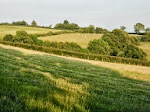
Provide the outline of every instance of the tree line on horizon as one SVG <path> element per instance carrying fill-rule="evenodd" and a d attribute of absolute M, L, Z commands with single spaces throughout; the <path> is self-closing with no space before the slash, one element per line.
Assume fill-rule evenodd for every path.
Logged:
<path fill-rule="evenodd" d="M 71 23 L 67 20 L 63 20 L 65 21 L 62 23 L 57 23 L 54 27 L 54 29 L 70 30 L 72 30 L 76 32 L 83 33 L 107 33 L 110 32 L 106 29 L 98 27 L 93 26 L 95 25 L 90 25 L 87 27 L 81 27 L 77 24 L 75 23 Z M 32 21 L 30 26 L 26 21 L 22 20 L 24 21 L 14 21 L 11 23 L 6 23 L 8 22 L 2 23 L 0 23 L 0 25 L 11 25 L 22 26 L 26 26 L 39 27 L 48 28 L 52 28 L 52 25 L 47 26 L 49 27 L 45 26 L 39 26 L 35 20 Z M 150 33 L 150 27 L 146 28 L 144 27 L 146 26 L 141 23 L 136 23 L 134 26 L 134 30 L 136 34 Z M 120 26 L 120 29 L 124 31 L 126 30 L 126 27 L 124 26 Z"/>

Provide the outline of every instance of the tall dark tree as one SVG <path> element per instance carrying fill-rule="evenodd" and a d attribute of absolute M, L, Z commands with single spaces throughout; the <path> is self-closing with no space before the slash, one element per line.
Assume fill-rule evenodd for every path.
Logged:
<path fill-rule="evenodd" d="M 68 20 L 64 20 L 64 24 L 69 24 L 69 21 Z"/>

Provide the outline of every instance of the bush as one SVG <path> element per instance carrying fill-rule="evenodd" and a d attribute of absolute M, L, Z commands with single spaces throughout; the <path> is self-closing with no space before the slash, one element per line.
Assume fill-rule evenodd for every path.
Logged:
<path fill-rule="evenodd" d="M 133 45 L 128 45 L 126 49 L 124 49 L 124 53 L 122 54 L 121 55 L 121 56 L 129 58 L 139 59 L 142 60 L 146 60 L 146 55 L 147 57 L 146 53 L 145 53 L 140 49 L 137 47 Z"/>
<path fill-rule="evenodd" d="M 82 48 L 77 44 L 73 42 L 64 42 L 66 43 L 60 42 L 53 42 L 45 41 L 44 43 L 43 41 L 43 46 L 56 48 L 60 49 L 64 49 L 72 51 L 79 51 L 77 52 L 81 51 Z"/>
<path fill-rule="evenodd" d="M 110 55 L 111 51 L 111 49 L 108 43 L 101 39 L 96 39 L 94 40 L 89 42 L 88 46 L 88 50 L 95 54 L 109 55 Z"/>
<path fill-rule="evenodd" d="M 5 35 L 3 39 L 5 41 L 7 41 L 12 42 L 14 38 L 13 35 L 8 34 L 10 35 Z"/>
<path fill-rule="evenodd" d="M 26 26 L 28 25 L 26 21 L 15 21 L 17 22 L 12 22 L 12 25 L 15 25 Z"/>
<path fill-rule="evenodd" d="M 28 36 L 28 33 L 25 31 L 16 31 L 16 36 Z"/>
<path fill-rule="evenodd" d="M 123 31 L 119 29 L 114 29 L 112 33 L 106 33 L 102 38 L 100 42 L 100 40 L 98 41 L 99 40 L 94 40 L 90 42 L 89 41 L 89 45 L 88 49 L 93 53 L 98 54 L 102 54 L 114 56 L 118 56 L 137 59 L 144 60 L 146 60 L 146 53 L 144 53 L 142 49 L 140 49 L 136 46 L 134 45 L 139 45 L 139 40 L 135 37 L 130 37 L 127 32 Z"/>

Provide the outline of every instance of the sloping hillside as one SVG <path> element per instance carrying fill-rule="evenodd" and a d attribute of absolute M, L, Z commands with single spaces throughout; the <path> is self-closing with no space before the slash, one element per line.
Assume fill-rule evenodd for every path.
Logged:
<path fill-rule="evenodd" d="M 12 47 L 0 44 L 0 88 L 0 111 L 37 111 L 58 112 L 62 111 L 67 112 L 84 112 L 91 111 L 89 112 L 110 111 L 126 111 L 130 112 L 137 111 L 141 111 L 145 112 L 150 111 L 150 77 L 149 72 L 143 72 L 137 71 L 137 78 L 135 78 L 134 74 L 136 70 L 129 70 L 125 67 L 127 69 L 120 71 L 119 68 L 115 70 L 109 68 L 111 67 L 106 68 L 79 61 L 67 59 L 60 57 L 54 56 L 44 53 Z M 142 67 L 140 68 L 148 71 L 150 67 Z M 129 66 L 134 68 L 141 66 Z M 129 74 L 125 76 L 125 72 Z M 103 66 L 106 64 L 99 64 Z"/>
<path fill-rule="evenodd" d="M 42 37 L 38 38 L 44 41 L 57 42 L 74 42 L 81 46 L 81 47 L 86 48 L 87 48 L 88 44 L 91 40 L 98 39 L 99 39 L 104 35 L 102 34 L 90 34 L 82 33 L 84 34 L 80 33 L 74 33 L 70 34 L 65 34 L 53 36 Z"/>
<path fill-rule="evenodd" d="M 6 34 L 10 34 L 15 35 L 16 33 L 16 31 L 21 31 L 22 30 L 26 31 L 30 34 L 36 34 L 41 33 L 39 34 L 44 33 L 48 33 L 50 31 L 54 32 L 61 31 L 61 30 L 48 29 L 44 28 L 29 27 L 19 26 L 12 26 L 4 25 L 0 25 L 0 38 L 3 38 Z"/>
<path fill-rule="evenodd" d="M 144 42 L 140 44 L 142 45 L 138 46 L 142 49 L 143 49 L 143 50 L 147 55 L 147 60 L 149 60 L 150 62 L 150 42 Z"/>

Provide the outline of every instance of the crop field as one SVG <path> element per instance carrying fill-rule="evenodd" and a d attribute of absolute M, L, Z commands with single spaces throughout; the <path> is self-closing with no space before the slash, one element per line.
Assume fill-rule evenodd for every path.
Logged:
<path fill-rule="evenodd" d="M 137 37 L 141 37 L 143 35 L 133 34 L 128 34 L 131 36 Z"/>
<path fill-rule="evenodd" d="M 87 48 L 89 41 L 96 39 L 100 39 L 103 35 L 104 34 L 86 34 L 75 33 L 71 34 L 65 34 L 53 36 L 40 37 L 38 38 L 44 41 L 57 42 L 74 42 L 80 45 L 81 47 L 86 48 Z"/>
<path fill-rule="evenodd" d="M 17 26 L 10 26 L 0 25 L 0 38 L 3 38 L 6 34 L 10 34 L 15 35 L 16 33 L 16 31 L 21 31 L 22 30 L 26 31 L 30 34 L 47 33 L 50 31 L 54 32 L 61 31 L 61 30 L 48 29 L 44 28 L 37 28 L 31 27 Z"/>
<path fill-rule="evenodd" d="M 142 49 L 143 49 L 144 52 L 147 53 L 147 60 L 150 61 L 150 42 L 144 42 L 140 44 L 142 45 L 138 46 Z"/>
<path fill-rule="evenodd" d="M 46 53 L 39 52 L 0 44 L 0 96 L 0 111 L 25 112 L 23 111 L 46 112 L 97 112 L 101 111 L 106 112 L 110 111 L 139 112 L 146 112 L 150 111 L 150 78 L 149 67 L 141 67 L 141 71 L 136 71 L 136 67 L 137 68 L 141 66 L 126 65 L 122 64 L 115 64 L 115 68 L 111 63 L 107 63 L 95 61 L 76 60 L 74 59 L 51 55 Z M 146 72 L 142 72 L 143 69 Z M 111 67 L 107 66 L 110 64 Z M 123 67 L 124 69 L 119 68 Z"/>

